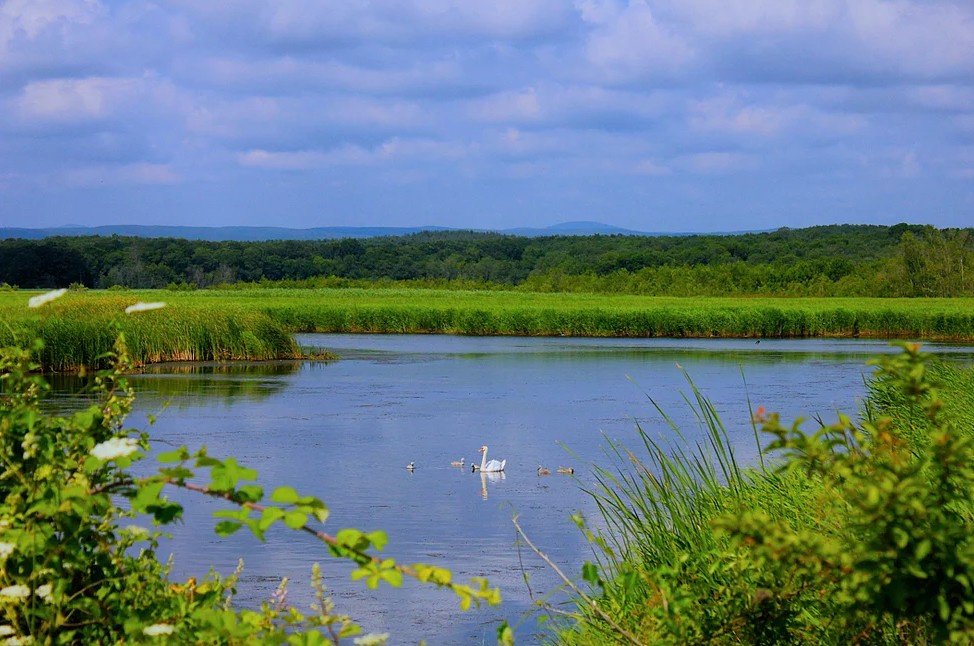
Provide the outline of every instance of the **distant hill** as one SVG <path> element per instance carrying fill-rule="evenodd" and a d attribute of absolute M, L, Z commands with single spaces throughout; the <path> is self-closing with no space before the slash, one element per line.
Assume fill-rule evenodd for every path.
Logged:
<path fill-rule="evenodd" d="M 351 238 L 367 238 L 387 236 L 402 236 L 421 232 L 454 231 L 469 230 L 432 226 L 408 227 L 320 227 L 304 229 L 242 226 L 217 227 L 167 226 L 157 225 L 107 225 L 94 227 L 70 226 L 47 228 L 30 228 L 0 227 L 0 239 L 41 239 L 54 236 L 110 236 L 114 235 L 151 238 L 174 238 L 192 240 L 221 241 L 313 240 Z M 665 234 L 641 232 L 594 222 L 579 221 L 563 223 L 544 228 L 523 227 L 491 231 L 498 233 L 527 237 L 559 235 L 687 235 L 673 233 Z"/>
<path fill-rule="evenodd" d="M 305 229 L 241 226 L 211 227 L 149 225 L 106 225 L 94 227 L 72 226 L 49 228 L 16 228 L 0 227 L 0 239 L 9 238 L 40 239 L 55 236 L 110 236 L 114 235 L 150 238 L 173 238 L 193 240 L 218 241 L 312 240 L 406 235 L 423 231 L 436 231 L 449 230 L 443 227 L 322 227 Z"/>

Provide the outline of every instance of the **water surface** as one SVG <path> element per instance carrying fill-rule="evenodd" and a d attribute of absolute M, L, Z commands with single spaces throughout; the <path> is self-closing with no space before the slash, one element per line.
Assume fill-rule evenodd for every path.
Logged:
<path fill-rule="evenodd" d="M 856 412 L 863 394 L 867 358 L 891 350 L 884 342 L 854 340 L 716 340 L 539 338 L 394 335 L 299 335 L 299 344 L 335 351 L 342 359 L 334 362 L 291 362 L 237 366 L 158 366 L 132 379 L 137 395 L 136 426 L 155 415 L 152 434 L 161 450 L 185 444 L 193 451 L 205 444 L 213 456 L 230 456 L 258 470 L 265 490 L 286 484 L 325 500 L 332 513 L 324 528 L 332 533 L 343 527 L 387 531 L 390 541 L 386 551 L 402 563 L 427 562 L 452 569 L 457 580 L 483 575 L 502 588 L 503 605 L 461 614 L 452 594 L 407 581 L 402 590 L 372 590 L 348 580 L 349 566 L 333 559 L 309 537 L 284 530 L 272 531 L 265 544 L 241 532 L 226 540 L 214 536 L 210 512 L 222 506 L 189 498 L 187 521 L 161 551 L 174 553 L 176 577 L 200 576 L 211 566 L 227 574 L 244 558 L 240 601 L 253 604 L 269 597 L 283 575 L 292 580 L 289 601 L 303 608 L 312 600 L 308 585 L 311 563 L 319 561 L 339 611 L 353 615 L 367 631 L 391 632 L 391 643 L 492 643 L 499 620 L 517 623 L 531 606 L 530 592 L 545 594 L 556 588 L 559 579 L 535 555 L 518 548 L 511 517 L 515 512 L 530 538 L 573 577 L 591 553 L 569 517 L 579 511 L 595 521 L 594 507 L 581 488 L 592 484 L 591 464 L 606 464 L 606 437 L 637 449 L 637 426 L 664 440 L 673 435 L 651 398 L 674 420 L 691 443 L 704 432 L 683 399 L 690 389 L 684 372 L 713 401 L 743 462 L 755 460 L 757 452 L 747 404 L 781 412 L 785 422 L 795 417 L 834 419 L 836 411 Z M 488 444 L 490 457 L 508 460 L 504 475 L 489 478 L 449 466 L 454 459 L 479 460 L 478 447 Z M 531 616 L 517 627 L 519 644 L 538 641 L 537 617 Z M 926 348 L 970 362 L 971 347 L 930 344 Z M 574 467 L 576 476 L 537 476 L 537 465 Z"/>

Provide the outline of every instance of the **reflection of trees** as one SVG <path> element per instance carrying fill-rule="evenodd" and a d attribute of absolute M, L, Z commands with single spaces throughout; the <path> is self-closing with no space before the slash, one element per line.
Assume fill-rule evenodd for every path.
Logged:
<path fill-rule="evenodd" d="M 141 373 L 129 375 L 129 382 L 139 396 L 143 393 L 152 398 L 172 399 L 177 406 L 180 399 L 197 399 L 201 398 L 225 400 L 244 398 L 259 400 L 278 393 L 288 385 L 286 380 L 270 378 L 296 374 L 300 370 L 301 361 L 277 361 L 273 362 L 223 364 L 217 363 L 201 363 L 157 364 L 146 366 Z M 76 375 L 54 374 L 47 377 L 51 386 L 55 408 L 73 409 L 76 405 L 83 406 L 88 404 L 93 382 L 91 377 L 80 377 Z"/>

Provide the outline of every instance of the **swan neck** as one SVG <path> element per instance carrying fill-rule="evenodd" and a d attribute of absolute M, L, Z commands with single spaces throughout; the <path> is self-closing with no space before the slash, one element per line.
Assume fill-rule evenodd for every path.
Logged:
<path fill-rule="evenodd" d="M 486 466 L 487 462 L 487 453 L 486 446 L 483 452 L 483 455 L 481 465 L 481 470 L 484 470 Z"/>

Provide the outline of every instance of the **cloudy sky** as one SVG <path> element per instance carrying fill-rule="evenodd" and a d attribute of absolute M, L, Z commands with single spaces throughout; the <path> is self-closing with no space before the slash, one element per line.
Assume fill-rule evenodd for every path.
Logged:
<path fill-rule="evenodd" d="M 928 223 L 940 226 L 974 226 L 974 2 L 970 0 L 413 0 L 0 0 L 0 225 L 29 227 L 134 223 L 195 225 L 516 227 L 587 219 L 643 231 L 730 231 L 835 223 Z"/>

